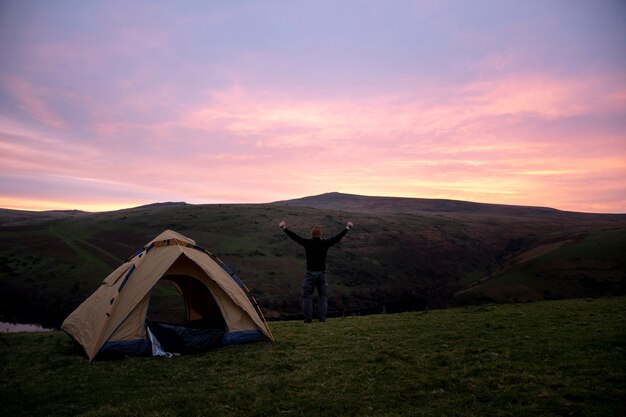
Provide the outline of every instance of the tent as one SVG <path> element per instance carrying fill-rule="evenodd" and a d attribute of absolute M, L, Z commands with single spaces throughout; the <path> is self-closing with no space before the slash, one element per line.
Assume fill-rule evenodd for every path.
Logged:
<path fill-rule="evenodd" d="M 65 319 L 61 328 L 81 345 L 90 362 L 97 356 L 106 356 L 111 354 L 132 355 L 167 355 L 203 351 L 215 346 L 274 339 L 258 305 L 243 282 L 217 257 L 188 238 L 171 230 L 166 230 L 142 248 L 106 277 L 99 288 Z M 184 300 L 187 321 L 182 324 L 152 322 L 146 320 L 151 290 L 161 280 L 170 280 Z"/>

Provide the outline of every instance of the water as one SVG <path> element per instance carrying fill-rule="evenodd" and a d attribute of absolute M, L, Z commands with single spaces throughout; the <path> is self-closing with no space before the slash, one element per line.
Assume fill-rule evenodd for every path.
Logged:
<path fill-rule="evenodd" d="M 0 333 L 6 333 L 29 332 L 42 332 L 53 331 L 53 329 L 45 328 L 39 325 L 35 324 L 25 324 L 4 322 L 0 322 Z"/>

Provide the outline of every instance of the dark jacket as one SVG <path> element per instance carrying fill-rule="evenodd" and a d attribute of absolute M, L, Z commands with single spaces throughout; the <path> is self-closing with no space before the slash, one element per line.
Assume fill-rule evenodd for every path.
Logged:
<path fill-rule="evenodd" d="M 305 248 L 307 263 L 307 270 L 317 272 L 326 270 L 326 264 L 327 252 L 329 248 L 337 243 L 347 234 L 348 230 L 347 228 L 335 236 L 329 239 L 322 239 L 318 237 L 314 237 L 310 239 L 305 239 L 285 227 L 284 231 L 289 237 L 301 245 Z"/>

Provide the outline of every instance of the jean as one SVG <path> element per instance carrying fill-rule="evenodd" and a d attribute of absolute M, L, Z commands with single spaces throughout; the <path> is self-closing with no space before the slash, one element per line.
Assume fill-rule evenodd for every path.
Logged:
<path fill-rule="evenodd" d="M 328 284 L 326 278 L 326 272 L 322 271 L 306 271 L 303 281 L 302 288 L 302 308 L 305 322 L 312 322 L 312 299 L 315 288 L 317 289 L 319 300 L 318 310 L 319 320 L 323 322 L 326 320 L 328 307 Z"/>

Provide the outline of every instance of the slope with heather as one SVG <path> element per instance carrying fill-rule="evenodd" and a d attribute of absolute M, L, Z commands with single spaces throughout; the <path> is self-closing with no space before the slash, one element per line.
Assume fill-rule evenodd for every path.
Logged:
<path fill-rule="evenodd" d="M 289 202 L 247 205 L 193 205 L 182 203 L 157 204 L 104 213 L 56 213 L 52 219 L 49 213 L 10 213 L 14 221 L 4 221 L 0 212 L 0 312 L 5 318 L 38 322 L 57 327 L 64 317 L 93 291 L 113 268 L 165 229 L 173 229 L 190 237 L 219 256 L 244 280 L 270 318 L 291 317 L 300 313 L 300 282 L 304 266 L 303 251 L 277 228 L 278 221 L 284 220 L 298 233 L 306 235 L 312 224 L 321 224 L 327 236 L 339 231 L 348 220 L 357 225 L 329 255 L 330 307 L 331 315 L 418 310 L 464 304 L 624 294 L 626 266 L 620 254 L 626 240 L 626 216 L 573 213 L 541 208 L 483 205 L 477 203 L 356 196 L 332 193 Z M 160 289 L 155 295 L 153 304 L 157 309 L 179 301 L 171 291 Z"/>

